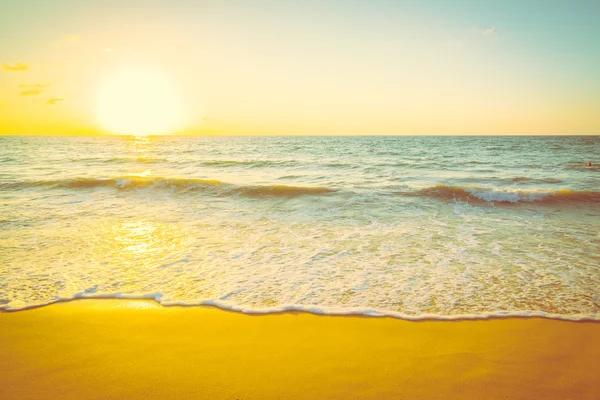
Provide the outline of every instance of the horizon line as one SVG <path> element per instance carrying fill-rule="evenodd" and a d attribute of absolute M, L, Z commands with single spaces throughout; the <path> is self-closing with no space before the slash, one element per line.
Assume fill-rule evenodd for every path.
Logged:
<path fill-rule="evenodd" d="M 221 133 L 217 134 L 213 133 L 185 134 L 181 133 L 169 134 L 151 134 L 145 135 L 125 134 L 91 133 L 73 133 L 55 134 L 33 133 L 0 133 L 0 136 L 11 137 L 21 137 L 28 136 L 37 137 L 41 136 L 50 137 L 73 136 L 102 137 L 242 137 L 246 136 L 275 137 L 351 137 L 355 136 L 362 137 L 374 136 L 375 137 L 426 136 L 435 136 L 440 137 L 444 136 L 453 137 L 461 137 L 470 136 L 481 137 L 486 136 L 495 137 L 508 136 L 506 137 L 527 136 L 570 137 L 595 136 L 600 136 L 600 133 L 579 133 L 575 134 L 569 133 L 509 133 L 505 134 L 499 133 L 425 133 L 421 134 L 411 133 L 344 133 L 340 134 L 322 133 L 288 134 L 290 133 L 237 133 L 225 134 Z"/>

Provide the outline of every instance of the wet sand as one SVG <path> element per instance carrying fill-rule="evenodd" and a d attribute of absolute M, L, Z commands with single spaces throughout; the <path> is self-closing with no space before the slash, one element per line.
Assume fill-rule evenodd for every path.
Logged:
<path fill-rule="evenodd" d="M 163 307 L 151 301 L 125 300 L 78 300 L 20 312 L 0 313 L 0 399 L 186 399 L 529 399 L 600 399 L 598 364 L 600 357 L 600 323 L 563 321 L 535 318 L 516 318 L 472 321 L 435 321 L 413 322 L 389 318 L 319 316 L 303 313 L 250 316 L 209 307 Z"/>

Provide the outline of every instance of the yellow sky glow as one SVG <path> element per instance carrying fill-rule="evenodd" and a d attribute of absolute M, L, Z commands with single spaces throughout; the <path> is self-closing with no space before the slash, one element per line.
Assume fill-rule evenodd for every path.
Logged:
<path fill-rule="evenodd" d="M 56 24 L 44 31 L 23 32 L 18 19 L 32 18 L 32 7 L 12 10 L 6 5 L 0 6 L 0 14 L 8 15 L 4 29 L 14 39 L 1 41 L 3 48 L 0 73 L 0 134 L 111 134 L 115 133 L 236 134 L 599 134 L 600 80 L 591 70 L 587 59 L 554 54 L 557 42 L 533 34 L 509 20 L 491 23 L 476 15 L 450 16 L 429 9 L 414 15 L 391 5 L 360 3 L 361 12 L 333 1 L 331 10 L 318 1 L 299 4 L 265 2 L 263 7 L 247 8 L 243 2 L 212 3 L 204 8 L 182 0 L 180 9 L 166 10 L 149 5 L 119 9 L 99 2 L 93 10 L 81 4 L 76 18 L 59 7 L 52 7 L 51 17 Z M 145 71 L 159 71 L 156 76 L 144 77 Z M 113 78 L 127 70 L 130 77 Z M 69 20 L 68 28 L 58 23 Z"/>

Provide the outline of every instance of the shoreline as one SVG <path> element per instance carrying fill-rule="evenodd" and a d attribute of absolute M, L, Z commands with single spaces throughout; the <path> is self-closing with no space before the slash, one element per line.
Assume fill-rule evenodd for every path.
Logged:
<path fill-rule="evenodd" d="M 54 305 L 82 301 L 134 301 L 151 302 L 162 308 L 212 308 L 222 311 L 251 316 L 261 316 L 295 314 L 307 314 L 316 316 L 331 317 L 389 318 L 391 319 L 412 322 L 448 322 L 497 320 L 510 319 L 541 319 L 570 322 L 587 323 L 600 323 L 600 319 L 576 316 L 572 317 L 542 312 L 528 314 L 525 312 L 512 314 L 505 312 L 492 313 L 477 315 L 439 316 L 428 314 L 417 316 L 406 315 L 394 311 L 374 309 L 359 309 L 355 308 L 339 309 L 332 307 L 321 307 L 293 305 L 277 307 L 270 309 L 244 309 L 240 307 L 222 305 L 212 301 L 192 304 L 180 303 L 163 304 L 155 296 L 137 296 L 127 297 L 114 294 L 95 296 L 78 296 L 71 298 L 64 298 L 42 304 L 27 306 L 16 309 L 7 309 L 0 307 L 0 315 L 4 313 L 16 313 L 43 308 Z"/>
<path fill-rule="evenodd" d="M 293 399 L 336 398 L 379 399 L 392 398 L 415 399 L 456 399 L 475 398 L 500 399 L 597 398 L 600 392 L 595 371 L 600 354 L 600 323 L 593 321 L 569 321 L 540 318 L 501 318 L 470 320 L 432 320 L 408 321 L 390 317 L 338 316 L 293 312 L 253 315 L 207 306 L 163 306 L 153 300 L 113 299 L 79 299 L 26 310 L 0 313 L 0 365 L 5 374 L 0 374 L 0 398 L 7 399 L 105 399 L 128 398 Z"/>

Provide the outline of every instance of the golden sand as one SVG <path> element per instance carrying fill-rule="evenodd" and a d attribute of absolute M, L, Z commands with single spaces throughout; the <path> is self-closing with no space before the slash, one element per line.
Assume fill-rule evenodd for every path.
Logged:
<path fill-rule="evenodd" d="M 162 307 L 150 301 L 106 300 L 79 300 L 16 313 L 0 313 L 0 399 L 247 399 L 600 399 L 600 324 L 538 319 L 506 319 L 446 322 L 412 322 L 386 318 L 316 316 L 307 313 L 252 316 L 205 307 Z"/>

